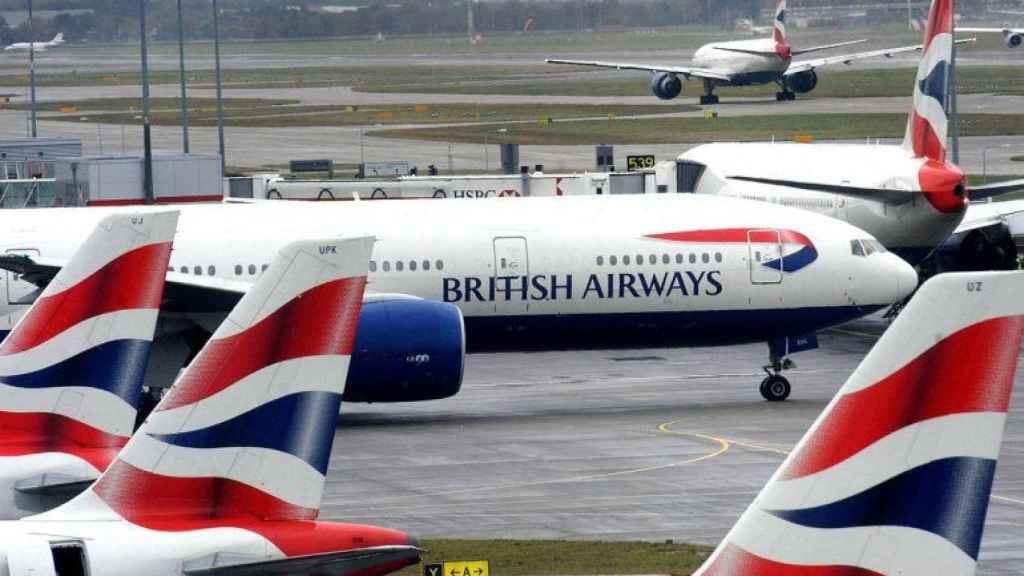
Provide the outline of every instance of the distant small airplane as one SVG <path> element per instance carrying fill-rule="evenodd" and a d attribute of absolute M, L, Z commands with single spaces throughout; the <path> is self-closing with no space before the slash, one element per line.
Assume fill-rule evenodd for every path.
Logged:
<path fill-rule="evenodd" d="M 999 28 L 957 27 L 955 32 L 972 33 L 999 33 L 1003 35 L 1004 41 L 1008 48 L 1014 49 L 1019 48 L 1024 44 L 1024 27 L 1020 28 Z"/>
<path fill-rule="evenodd" d="M 4 52 L 19 52 L 33 50 L 36 52 L 45 52 L 47 49 L 57 47 L 64 44 L 64 37 L 63 33 L 58 33 L 51 41 L 45 42 L 20 42 L 9 45 L 4 48 Z"/>

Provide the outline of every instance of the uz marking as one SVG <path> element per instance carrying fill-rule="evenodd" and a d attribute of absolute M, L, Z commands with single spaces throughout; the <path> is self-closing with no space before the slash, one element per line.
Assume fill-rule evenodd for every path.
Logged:
<path fill-rule="evenodd" d="M 982 292 L 983 283 L 984 282 L 980 281 L 975 282 L 967 282 L 967 292 Z"/>

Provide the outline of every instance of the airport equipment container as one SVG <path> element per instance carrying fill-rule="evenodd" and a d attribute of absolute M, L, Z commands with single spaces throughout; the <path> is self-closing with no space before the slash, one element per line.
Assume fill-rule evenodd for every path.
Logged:
<path fill-rule="evenodd" d="M 107 157 L 84 157 L 58 161 L 55 165 L 56 191 L 65 199 L 65 205 L 87 205 L 91 206 L 144 204 L 144 170 L 142 158 L 133 156 L 111 156 Z M 153 188 L 155 200 L 157 204 L 220 201 L 223 197 L 219 157 L 215 155 L 192 155 L 159 155 L 153 157 Z"/>

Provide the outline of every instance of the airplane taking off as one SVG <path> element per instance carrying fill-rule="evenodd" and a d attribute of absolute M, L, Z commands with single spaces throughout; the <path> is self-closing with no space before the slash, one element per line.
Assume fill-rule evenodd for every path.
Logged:
<path fill-rule="evenodd" d="M 695 576 L 743 576 L 817 574 L 872 576 L 972 576 L 975 571 L 1024 330 L 1024 272 L 993 272 L 939 275 L 926 282 L 869 353 Z"/>
<path fill-rule="evenodd" d="M 946 113 L 947 74 L 952 55 L 953 0 L 936 0 L 932 5 L 924 41 L 925 48 L 913 89 L 913 101 L 902 145 L 762 143 L 717 143 L 698 146 L 681 155 L 677 163 L 677 191 L 724 195 L 803 208 L 841 219 L 869 232 L 890 249 L 914 265 L 922 261 L 956 229 L 963 217 L 970 197 L 976 199 L 1024 189 L 1024 180 L 969 187 L 961 169 L 946 160 L 948 118 Z"/>
<path fill-rule="evenodd" d="M 51 41 L 45 42 L 20 42 L 9 45 L 4 48 L 4 52 L 26 52 L 30 51 L 40 52 L 44 52 L 51 48 L 60 46 L 65 43 L 63 33 L 58 33 Z"/>
<path fill-rule="evenodd" d="M 201 576 L 266 575 L 382 575 L 419 561 L 420 550 L 406 533 L 377 527 L 317 521 L 346 374 L 355 338 L 373 240 L 360 238 L 296 242 L 284 248 L 98 480 L 75 499 L 49 512 L 17 521 L 0 522 L 0 573 L 14 576 L 76 574 L 123 576 L 154 574 Z"/>
<path fill-rule="evenodd" d="M 892 48 L 819 58 L 793 61 L 796 56 L 862 43 L 868 40 L 859 40 L 801 49 L 791 48 L 785 29 L 786 0 L 778 0 L 771 38 L 711 43 L 698 48 L 690 66 L 667 66 L 630 63 L 553 59 L 546 59 L 547 63 L 587 66 L 625 70 L 641 70 L 653 73 L 651 85 L 653 94 L 663 100 L 675 99 L 682 91 L 683 79 L 697 78 L 703 81 L 704 93 L 699 100 L 702 105 L 717 104 L 720 99 L 713 92 L 717 86 L 743 86 L 776 83 L 781 90 L 776 94 L 777 101 L 794 100 L 796 93 L 810 93 L 818 84 L 816 69 L 825 66 L 851 63 L 858 60 L 877 57 L 890 57 L 896 54 L 921 50 L 921 45 Z"/>
<path fill-rule="evenodd" d="M 0 346 L 0 519 L 13 519 L 47 510 L 76 495 L 104 471 L 133 432 L 147 363 L 155 331 L 178 216 L 176 211 L 141 214 L 114 214 L 104 217 Z"/>
<path fill-rule="evenodd" d="M 815 347 L 814 332 L 870 313 L 904 298 L 917 287 L 914 269 L 892 254 L 856 255 L 854 247 L 874 240 L 861 230 L 811 212 L 733 199 L 692 195 L 494 199 L 460 203 L 425 200 L 317 204 L 288 202 L 183 206 L 167 286 L 168 304 L 163 310 L 202 326 L 223 317 L 216 308 L 249 288 L 269 254 L 295 238 L 344 232 L 374 235 L 379 241 L 370 270 L 375 292 L 425 299 L 413 301 L 461 308 L 466 331 L 457 326 L 444 341 L 460 359 L 464 340 L 467 351 L 619 348 L 722 345 L 769 342 L 769 374 L 760 391 L 769 400 L 785 400 L 791 388 L 780 372 L 789 365 L 788 354 Z M 8 283 L 0 283 L 0 313 L 18 313 L 20 295 L 57 268 L 96 220 L 116 208 L 0 210 L 0 248 L 31 249 L 31 256 L 20 256 L 20 278 L 8 272 Z M 407 330 L 376 339 L 396 345 L 416 335 Z M 403 325 L 416 317 L 396 312 L 393 320 Z"/>

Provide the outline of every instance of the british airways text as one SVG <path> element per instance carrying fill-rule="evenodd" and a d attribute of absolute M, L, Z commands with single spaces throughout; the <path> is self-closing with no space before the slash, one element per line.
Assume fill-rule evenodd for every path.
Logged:
<path fill-rule="evenodd" d="M 550 275 L 443 278 L 443 301 L 449 303 L 468 302 L 521 301 L 543 301 L 642 298 L 680 296 L 717 296 L 723 293 L 720 270 L 698 272 L 688 271 L 643 274 L 625 273 L 591 274 L 584 281 L 572 275 Z"/>

